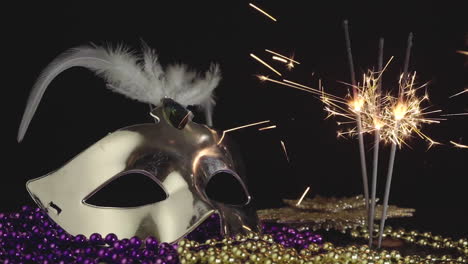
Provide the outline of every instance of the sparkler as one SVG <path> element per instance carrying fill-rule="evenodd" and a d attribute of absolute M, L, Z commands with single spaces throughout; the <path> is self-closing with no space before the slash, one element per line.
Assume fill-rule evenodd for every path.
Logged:
<path fill-rule="evenodd" d="M 282 76 L 282 74 L 267 63 L 255 55 L 251 53 L 250 56 L 268 68 L 277 74 L 277 75 Z"/>
<path fill-rule="evenodd" d="M 408 37 L 407 47 L 405 60 L 404 67 L 404 71 L 400 79 L 400 85 L 398 102 L 393 109 L 394 123 L 395 130 L 398 130 L 399 124 L 405 117 L 409 108 L 407 104 L 408 101 L 404 99 L 405 94 L 405 90 L 407 81 L 407 75 L 412 44 L 412 33 L 410 33 Z M 383 207 L 382 215 L 380 223 L 380 229 L 378 243 L 378 247 L 381 247 L 385 223 L 387 215 L 388 203 L 391 185 L 392 176 L 393 172 L 393 168 L 395 159 L 397 142 L 393 141 L 392 143 L 387 174 L 386 186 L 385 189 Z M 406 93 L 410 96 L 414 96 L 414 93 Z M 412 79 L 410 89 L 414 81 L 414 76 Z M 404 86 L 402 88 L 401 81 L 403 77 L 403 82 Z"/>
<path fill-rule="evenodd" d="M 324 104 L 327 117 L 334 116 L 344 117 L 347 121 L 338 123 L 338 125 L 353 123 L 357 125 L 343 132 L 339 131 L 338 136 L 358 136 L 362 178 L 369 228 L 369 245 L 372 245 L 374 227 L 379 148 L 380 141 L 391 144 L 383 206 L 378 243 L 379 249 L 381 245 L 383 232 L 387 216 L 389 195 L 397 147 L 401 148 L 402 144 L 407 145 L 406 140 L 414 134 L 429 143 L 429 147 L 439 143 L 435 141 L 421 131 L 422 124 L 429 124 L 438 123 L 443 119 L 427 117 L 442 110 L 427 111 L 428 107 L 422 107 L 423 102 L 428 100 L 427 92 L 422 96 L 417 95 L 418 91 L 427 85 L 415 86 L 416 73 L 408 73 L 413 34 L 409 33 L 403 72 L 400 77 L 398 84 L 398 96 L 394 96 L 389 93 L 383 94 L 381 90 L 381 83 L 382 75 L 391 60 L 383 68 L 383 38 L 379 42 L 378 72 L 369 72 L 364 75 L 362 84 L 357 84 L 355 74 L 347 19 L 343 23 L 347 54 L 351 79 L 352 95 L 348 94 L 344 97 L 339 97 L 325 92 L 320 83 L 318 89 L 284 79 L 278 80 L 261 75 L 257 77 L 262 81 L 267 81 L 310 93 L 317 96 Z M 374 145 L 372 177 L 372 193 L 371 201 L 369 204 L 369 195 L 366 160 L 364 148 L 363 134 L 374 132 Z M 287 63 L 288 68 L 294 67 L 294 63 L 300 64 L 291 58 L 269 50 L 265 50 L 274 55 L 271 59 Z M 450 141 L 456 148 L 468 148 L 466 145 Z M 254 57 L 281 77 L 277 71 L 259 59 Z M 451 98 L 468 92 L 468 88 L 449 97 Z M 283 140 L 281 142 L 289 162 Z M 308 188 L 297 204 L 299 204 L 307 192 Z M 468 55 L 464 50 L 457 52 Z M 452 114 L 455 115 L 464 115 L 468 113 Z"/>
<path fill-rule="evenodd" d="M 378 164 L 379 148 L 380 138 L 380 134 L 381 122 L 375 122 L 376 127 L 374 137 L 374 143 L 373 164 L 371 194 L 371 203 L 369 213 L 369 247 L 373 246 L 372 245 L 374 229 L 375 208 L 376 202 L 376 192 L 377 180 Z M 382 37 L 379 41 L 378 66 L 378 72 L 382 72 L 383 66 L 383 54 L 384 40 Z M 374 99 L 380 100 L 382 78 L 380 77 L 377 84 L 376 98 Z M 376 111 L 379 111 L 377 103 Z M 376 102 L 373 103 L 376 104 Z"/>
<path fill-rule="evenodd" d="M 338 126 L 357 123 L 357 113 L 360 117 L 362 126 L 362 134 L 369 133 L 379 132 L 381 141 L 385 143 L 394 143 L 398 146 L 407 145 L 406 141 L 412 134 L 416 134 L 422 139 L 428 142 L 429 146 L 436 144 L 440 144 L 422 132 L 420 128 L 422 124 L 428 124 L 439 123 L 444 119 L 428 116 L 442 111 L 440 110 L 426 111 L 430 108 L 421 105 L 429 99 L 427 92 L 422 96 L 418 96 L 418 92 L 427 85 L 415 86 L 416 73 L 412 73 L 408 78 L 403 78 L 404 74 L 401 75 L 399 81 L 399 96 L 395 97 L 389 93 L 382 95 L 378 91 L 378 86 L 383 74 L 393 58 L 392 56 L 380 72 L 374 72 L 370 71 L 363 76 L 362 84 L 354 86 L 358 95 L 358 99 L 353 99 L 352 95 L 347 94 L 344 98 L 325 92 L 323 87 L 319 84 L 319 89 L 311 87 L 295 82 L 286 79 L 278 80 L 262 75 L 258 75 L 259 80 L 271 82 L 316 95 L 325 105 L 324 109 L 328 114 L 326 118 L 334 116 L 343 118 L 347 121 L 338 121 Z M 349 128 L 347 131 L 338 132 L 338 136 L 354 136 L 358 135 L 357 126 Z M 452 115 L 466 115 L 467 113 L 449 114 Z M 394 125 L 398 119 L 398 126 Z"/>
<path fill-rule="evenodd" d="M 356 96 L 348 94 L 344 97 L 339 97 L 325 92 L 320 83 L 318 89 L 285 79 L 280 81 L 264 76 L 258 76 L 259 80 L 271 82 L 317 95 L 324 104 L 327 117 L 333 116 L 344 117 L 347 121 L 337 123 L 340 125 L 353 123 L 357 124 L 360 118 L 362 128 L 361 132 L 355 127 L 343 132 L 338 132 L 338 136 L 351 136 L 374 132 L 379 135 L 375 137 L 384 142 L 392 144 L 388 170 L 384 206 L 384 211 L 380 221 L 385 221 L 388 210 L 388 201 L 395 157 L 397 147 L 407 145 L 406 141 L 413 133 L 429 143 L 429 147 L 435 144 L 439 144 L 421 131 L 422 124 L 429 124 L 438 123 L 443 119 L 428 117 L 428 115 L 437 113 L 442 110 L 427 111 L 428 107 L 422 107 L 422 104 L 428 100 L 428 93 L 418 97 L 418 92 L 427 85 L 415 86 L 416 73 L 408 74 L 408 66 L 404 67 L 405 71 L 399 78 L 398 96 L 394 96 L 389 93 L 381 95 L 380 86 L 382 75 L 393 58 L 391 57 L 383 69 L 377 72 L 370 71 L 363 76 L 362 84 L 353 85 Z M 377 156 L 374 151 L 373 179 L 376 178 L 377 164 Z M 409 48 L 408 48 L 405 65 L 409 65 Z M 411 47 L 411 36 L 410 34 L 408 46 Z M 381 228 L 385 225 L 381 223 Z"/>
<path fill-rule="evenodd" d="M 249 7 L 250 6 L 261 13 L 266 16 L 272 20 L 276 22 L 278 20 L 272 16 L 265 11 L 251 3 L 249 3 Z"/>
<path fill-rule="evenodd" d="M 361 166 L 361 168 L 363 183 L 364 194 L 366 202 L 366 209 L 369 210 L 369 196 L 368 183 L 366 162 L 363 137 L 362 130 L 361 115 L 358 113 L 360 109 L 355 106 L 356 113 L 357 127 L 359 147 Z M 346 45 L 351 77 L 352 85 L 356 88 L 356 83 L 355 76 L 354 67 L 351 48 L 348 25 L 348 21 L 344 20 L 343 24 L 344 28 Z M 353 95 L 357 107 L 360 101 L 361 102 L 358 94 L 356 89 L 353 87 Z"/>

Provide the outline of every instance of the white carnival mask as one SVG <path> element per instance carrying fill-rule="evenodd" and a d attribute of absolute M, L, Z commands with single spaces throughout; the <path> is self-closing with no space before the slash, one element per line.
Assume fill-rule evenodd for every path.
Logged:
<path fill-rule="evenodd" d="M 82 152 L 62 167 L 54 172 L 27 182 L 27 189 L 38 206 L 46 211 L 50 218 L 72 235 L 83 234 L 88 236 L 94 233 L 114 233 L 122 238 L 154 236 L 163 242 L 174 242 L 186 235 L 213 213 L 219 214 L 221 221 L 221 233 L 227 236 L 255 231 L 259 232 L 258 218 L 254 209 L 243 177 L 239 173 L 239 158 L 233 153 L 226 137 L 205 125 L 198 124 L 192 121 L 192 113 L 183 106 L 189 104 L 201 104 L 207 106 L 209 116 L 212 103 L 211 93 L 219 81 L 219 73 L 212 68 L 203 81 L 191 75 L 189 83 L 185 77 L 168 76 L 168 71 L 164 73 L 149 48 L 145 52 L 145 67 L 141 70 L 139 78 L 146 76 L 145 80 L 134 81 L 134 85 L 143 85 L 135 91 L 129 91 L 129 83 L 125 83 L 121 76 L 129 73 L 121 73 L 122 69 L 135 71 L 139 65 L 136 60 L 132 67 L 124 68 L 119 64 L 133 62 L 122 49 L 113 53 L 100 48 L 80 48 L 60 57 L 48 67 L 33 89 L 20 128 L 18 140 L 22 139 L 43 94 L 50 81 L 62 71 L 74 66 L 81 66 L 89 68 L 105 76 L 111 88 L 133 98 L 160 106 L 153 109 L 151 114 L 156 120 L 156 124 L 140 124 L 120 129 L 106 136 Z M 127 208 L 98 206 L 87 203 L 88 199 L 103 188 L 123 176 L 135 173 L 146 176 L 157 184 L 165 194 L 165 199 L 145 205 Z M 220 177 L 227 177 L 237 184 L 244 197 L 243 201 L 234 204 L 211 197 L 206 192 L 207 186 Z M 186 89 L 196 85 L 205 84 L 205 88 Z M 152 85 L 151 92 L 142 84 L 146 82 Z M 159 77 L 153 79 L 149 74 L 151 70 L 153 74 L 159 73 Z M 167 98 L 168 93 L 183 103 Z M 233 186 L 213 186 L 217 188 L 230 188 Z M 177 82 L 176 78 L 182 78 L 184 81 Z M 171 91 L 166 89 L 172 85 Z M 152 59 L 146 58 L 151 55 Z"/>

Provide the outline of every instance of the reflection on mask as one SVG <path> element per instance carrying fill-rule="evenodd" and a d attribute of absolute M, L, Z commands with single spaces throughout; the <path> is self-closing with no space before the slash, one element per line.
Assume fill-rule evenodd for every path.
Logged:
<path fill-rule="evenodd" d="M 163 106 L 155 109 L 152 114 L 160 121 L 156 124 L 143 124 L 126 127 L 108 135 L 78 155 L 60 169 L 45 176 L 28 181 L 27 188 L 36 203 L 47 212 L 52 219 L 72 235 L 83 234 L 88 236 L 94 233 L 114 233 L 121 238 L 127 238 L 136 235 L 143 238 L 151 235 L 163 242 L 174 242 L 186 235 L 213 213 L 220 214 L 222 233 L 226 235 L 242 234 L 252 231 L 259 231 L 257 215 L 251 205 L 251 199 L 240 173 L 238 157 L 233 154 L 226 137 L 220 142 L 221 134 L 210 128 L 188 120 L 183 126 L 176 127 L 167 117 Z M 136 207 L 102 207 L 89 204 L 86 200 L 105 186 L 119 177 L 136 172 L 145 175 L 158 184 L 166 192 L 166 198 L 158 202 Z M 206 187 L 211 178 L 221 174 L 232 176 L 242 186 L 246 199 L 244 204 L 228 204 L 213 200 L 206 195 Z M 131 195 L 131 193 L 122 193 L 121 195 Z"/>

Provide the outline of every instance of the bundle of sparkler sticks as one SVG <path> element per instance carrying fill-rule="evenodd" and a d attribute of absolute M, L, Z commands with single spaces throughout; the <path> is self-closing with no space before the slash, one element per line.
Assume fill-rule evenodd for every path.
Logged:
<path fill-rule="evenodd" d="M 381 247 L 387 213 L 394 163 L 397 147 L 402 147 L 413 134 L 428 142 L 429 147 L 440 143 L 434 140 L 420 130 L 422 125 L 438 123 L 444 119 L 439 116 L 430 117 L 441 112 L 441 110 L 432 110 L 428 102 L 427 84 L 416 86 L 416 73 L 408 72 L 413 36 L 411 32 L 408 38 L 403 70 L 398 80 L 398 91 L 395 96 L 391 91 L 382 91 L 382 77 L 393 58 L 392 56 L 384 66 L 383 61 L 384 38 L 380 39 L 379 46 L 377 71 L 370 71 L 363 75 L 362 82 L 356 82 L 348 25 L 346 19 L 343 24 L 344 28 L 347 53 L 350 71 L 352 93 L 348 93 L 344 98 L 325 92 L 320 80 L 317 89 L 285 79 L 279 80 L 263 75 L 257 75 L 261 81 L 266 81 L 301 90 L 315 95 L 324 105 L 324 109 L 328 114 L 327 118 L 333 116 L 343 118 L 345 122 L 338 122 L 338 125 L 356 124 L 351 128 L 345 131 L 338 131 L 338 136 L 358 136 L 363 188 L 368 212 L 369 246 L 373 246 L 377 178 L 379 154 L 379 146 L 381 142 L 391 144 L 383 203 L 383 210 L 378 232 L 378 247 Z M 369 197 L 367 169 L 363 134 L 374 134 L 372 171 L 371 194 Z M 294 59 L 267 49 L 265 51 L 273 55 L 272 60 L 283 62 L 290 71 L 296 64 L 301 64 Z M 283 77 L 280 72 L 263 60 L 254 54 L 249 55 L 280 77 Z M 260 8 L 249 4 L 255 9 L 276 22 L 277 20 Z M 450 141 L 456 148 L 468 148 L 466 145 Z M 450 97 L 458 96 L 468 91 L 466 89 Z M 448 114 L 443 116 L 458 115 L 468 115 L 466 113 Z M 273 128 L 276 126 L 269 126 L 258 130 Z M 287 156 L 283 141 L 281 142 L 286 155 Z"/>

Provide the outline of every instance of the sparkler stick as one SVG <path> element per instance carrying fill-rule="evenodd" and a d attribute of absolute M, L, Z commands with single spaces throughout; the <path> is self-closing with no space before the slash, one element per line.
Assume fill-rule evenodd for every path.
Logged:
<path fill-rule="evenodd" d="M 379 235 L 378 246 L 380 249 L 382 242 L 383 234 L 385 225 L 385 221 L 387 216 L 388 203 L 391 185 L 393 170 L 394 163 L 396 152 L 396 146 L 397 142 L 393 141 L 391 149 L 389 162 L 385 189 L 382 215 L 380 223 L 380 230 Z M 395 113 L 395 127 L 398 127 L 398 123 L 399 119 L 403 118 L 404 112 L 402 113 L 396 112 L 402 110 L 397 108 L 402 102 L 402 98 L 403 94 L 402 87 L 407 84 L 406 80 L 408 72 L 409 63 L 411 51 L 413 34 L 409 33 L 408 39 L 405 60 L 404 64 L 403 81 L 403 85 L 400 85 L 399 97 L 399 101 L 394 111 Z"/>
<path fill-rule="evenodd" d="M 378 163 L 379 151 L 380 133 L 380 129 L 376 127 L 374 137 L 374 142 L 373 165 L 372 179 L 371 196 L 371 204 L 369 214 L 369 247 L 372 247 L 374 228 L 375 209 L 376 199 L 376 187 L 377 183 Z M 383 55 L 384 39 L 380 37 L 379 43 L 378 68 L 378 72 L 381 73 L 383 65 Z M 376 94 L 378 94 L 376 100 L 380 100 L 381 87 L 382 83 L 382 77 L 380 76 L 378 81 Z M 379 111 L 378 107 L 375 111 Z M 376 102 L 377 107 L 379 102 Z M 378 124 L 375 125 L 378 126 Z"/>
<path fill-rule="evenodd" d="M 361 165 L 361 169 L 363 181 L 364 194 L 366 203 L 366 209 L 369 210 L 369 197 L 368 182 L 366 162 L 364 146 L 362 131 L 362 126 L 361 117 L 358 110 L 356 113 L 357 127 L 359 147 Z M 356 87 L 356 82 L 352 54 L 349 33 L 348 25 L 348 21 L 344 20 L 343 24 L 345 33 L 345 37 L 347 53 L 350 70 L 352 84 L 353 86 L 353 91 L 354 101 L 358 100 L 358 93 Z"/>

